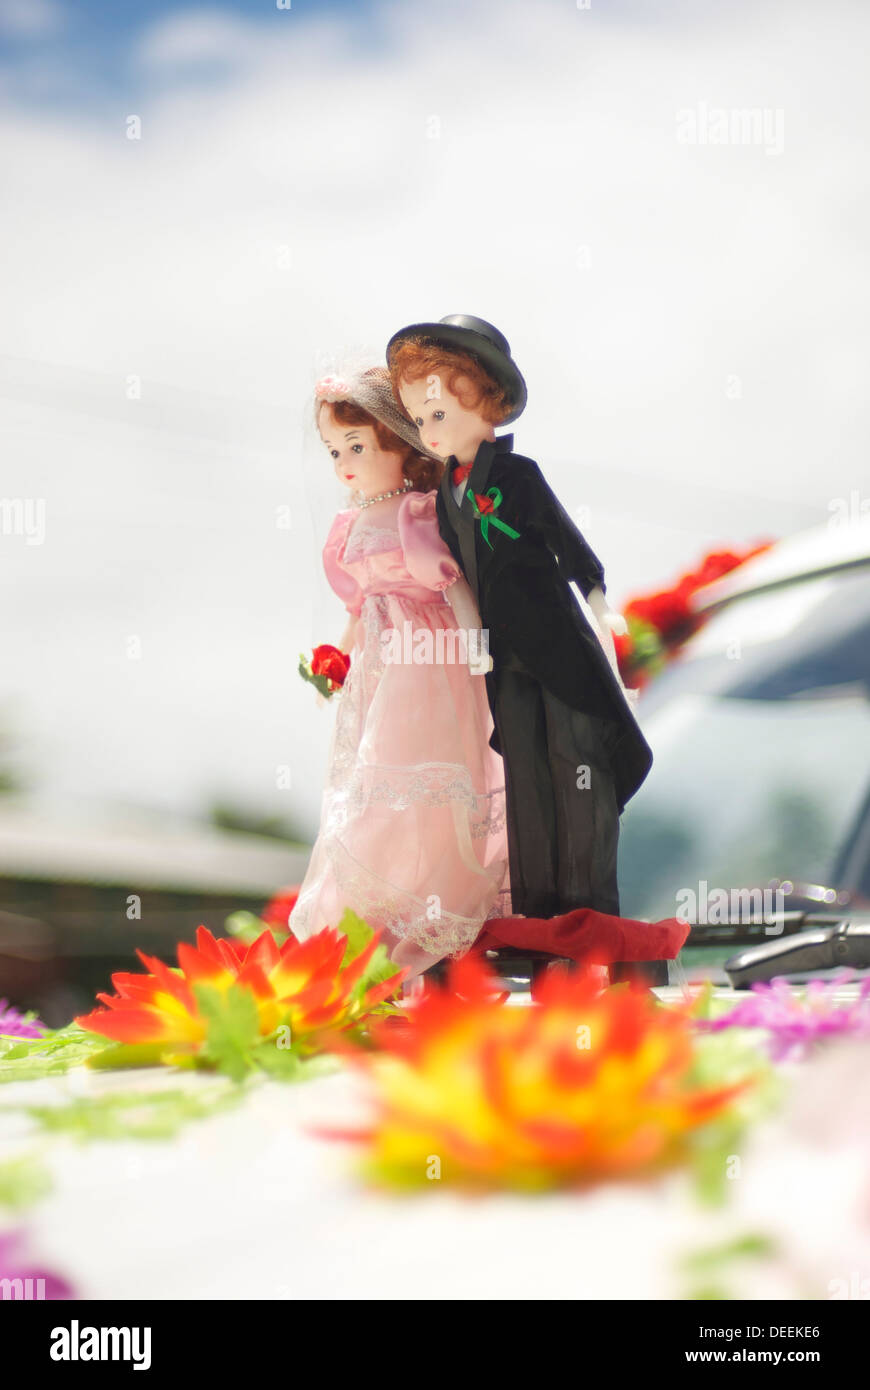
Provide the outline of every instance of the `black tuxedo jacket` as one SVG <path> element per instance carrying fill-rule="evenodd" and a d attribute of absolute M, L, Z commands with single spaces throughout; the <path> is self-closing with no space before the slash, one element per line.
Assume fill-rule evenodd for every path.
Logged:
<path fill-rule="evenodd" d="M 487 630 L 494 669 L 486 678 L 491 708 L 495 717 L 499 670 L 511 667 L 524 670 L 571 708 L 613 721 L 619 728 L 611 756 L 620 811 L 644 780 L 652 764 L 652 755 L 599 641 L 568 585 L 573 580 L 586 598 L 593 587 L 605 588 L 603 567 L 546 482 L 536 462 L 512 452 L 513 434 L 480 444 L 459 507 L 450 486 L 454 458 L 448 462 L 436 500 L 440 533 L 465 575 L 478 604 L 483 627 Z M 485 496 L 494 487 L 503 495 L 496 516 L 520 534 L 515 540 L 489 522 L 488 545 L 472 506 L 472 493 Z M 502 753 L 496 730 L 490 741 L 494 749 Z"/>

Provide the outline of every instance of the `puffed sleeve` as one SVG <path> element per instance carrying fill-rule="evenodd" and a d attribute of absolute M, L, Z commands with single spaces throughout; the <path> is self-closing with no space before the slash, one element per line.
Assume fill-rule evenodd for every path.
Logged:
<path fill-rule="evenodd" d="M 398 512 L 397 525 L 406 568 L 413 578 L 424 587 L 436 591 L 443 591 L 461 577 L 462 572 L 439 533 L 436 510 L 436 495 L 433 491 L 426 493 L 412 493 L 402 501 Z"/>
<path fill-rule="evenodd" d="M 344 603 L 348 612 L 354 616 L 359 616 L 363 599 L 363 593 L 358 583 L 338 559 L 348 534 L 354 514 L 350 509 L 338 513 L 335 518 L 323 550 L 323 562 L 326 575 L 332 589 Z"/>

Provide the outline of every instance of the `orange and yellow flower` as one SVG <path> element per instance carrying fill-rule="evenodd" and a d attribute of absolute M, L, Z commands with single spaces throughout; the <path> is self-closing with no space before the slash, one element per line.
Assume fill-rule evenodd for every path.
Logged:
<path fill-rule="evenodd" d="M 372 933 L 363 947 L 353 956 L 345 933 L 329 927 L 302 942 L 291 936 L 280 947 L 267 929 L 250 946 L 233 939 L 216 939 L 205 926 L 198 927 L 196 946 L 182 942 L 177 947 L 178 969 L 136 950 L 149 974 L 117 973 L 111 977 L 116 994 L 101 993 L 96 996 L 106 1007 L 75 1018 L 78 1026 L 124 1044 L 164 1044 L 168 1053 L 195 1053 L 207 1039 L 208 1021 L 195 994 L 198 985 L 208 986 L 225 998 L 235 992 L 243 993 L 254 1003 L 259 1034 L 265 1038 L 287 1025 L 292 1039 L 312 1051 L 324 1033 L 346 1031 L 363 1022 L 395 991 L 405 972 L 398 972 L 370 983 L 366 982 L 378 944 L 378 933 Z"/>
<path fill-rule="evenodd" d="M 413 1186 L 435 1177 L 473 1187 L 505 1186 L 533 1190 L 648 1174 L 684 1160 L 691 1134 L 727 1112 L 732 1102 L 752 1083 L 752 1078 L 712 1088 L 693 1080 L 694 1047 L 691 1020 L 680 1010 L 663 1008 L 649 993 L 620 986 L 602 992 L 589 975 L 550 973 L 541 986 L 538 1003 L 529 1007 L 505 1007 L 484 967 L 468 957 L 453 966 L 449 989 L 427 994 L 405 1028 L 395 1020 L 376 1024 L 372 1031 L 381 1051 L 356 1057 L 373 1082 L 375 1120 L 367 1130 L 332 1132 L 332 1136 L 365 1141 L 364 1169 L 375 1179 Z"/>

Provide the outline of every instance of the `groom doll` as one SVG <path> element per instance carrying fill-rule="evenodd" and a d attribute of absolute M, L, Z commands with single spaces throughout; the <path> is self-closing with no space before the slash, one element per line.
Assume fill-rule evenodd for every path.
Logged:
<path fill-rule="evenodd" d="M 475 594 L 493 665 L 486 678 L 494 725 L 491 746 L 503 756 L 506 782 L 510 881 L 513 913 L 527 919 L 519 945 L 552 949 L 554 919 L 559 919 L 558 948 L 571 956 L 578 929 L 596 915 L 576 909 L 596 909 L 599 914 L 618 915 L 617 854 L 619 815 L 648 773 L 653 757 L 631 710 L 616 669 L 611 630 L 624 622 L 607 608 L 603 567 L 547 484 L 536 462 L 514 452 L 512 434 L 496 437 L 494 425 L 512 423 L 524 409 L 527 389 L 503 335 L 489 323 L 467 315 L 451 315 L 436 323 L 418 323 L 402 329 L 388 343 L 387 356 L 394 392 L 430 449 L 447 463 L 436 502 L 440 531 Z M 651 924 L 636 924 L 648 929 L 647 947 L 627 944 L 624 935 L 613 959 L 651 959 L 676 953 Z M 569 586 L 578 584 L 603 635 L 595 634 Z"/>

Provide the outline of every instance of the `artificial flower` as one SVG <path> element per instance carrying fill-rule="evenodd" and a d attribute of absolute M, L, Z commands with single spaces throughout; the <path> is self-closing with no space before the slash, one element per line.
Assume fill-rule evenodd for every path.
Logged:
<path fill-rule="evenodd" d="M 347 381 L 333 373 L 323 376 L 315 385 L 315 394 L 318 400 L 327 403 L 333 403 L 347 398 L 349 394 L 349 387 Z"/>
<path fill-rule="evenodd" d="M 769 1034 L 768 1049 L 772 1061 L 794 1061 L 806 1058 L 817 1042 L 835 1037 L 853 1037 L 870 1040 L 870 977 L 863 981 L 854 1000 L 838 1003 L 836 997 L 843 984 L 854 976 L 855 971 L 845 970 L 832 980 L 811 980 L 805 990 L 798 990 L 782 978 L 751 985 L 749 995 L 733 1009 L 715 1019 L 698 1018 L 696 1026 L 704 1031 L 716 1031 L 728 1028 L 746 1028 L 763 1029 Z"/>
<path fill-rule="evenodd" d="M 623 681 L 639 689 L 673 657 L 685 641 L 703 625 L 706 615 L 695 610 L 694 599 L 698 591 L 770 547 L 773 541 L 764 541 L 740 553 L 733 550 L 714 551 L 707 554 L 696 569 L 685 574 L 670 588 L 628 600 L 622 608 L 628 625 L 628 633 L 614 641 L 618 664 Z"/>
<path fill-rule="evenodd" d="M 286 933 L 288 929 L 288 920 L 291 912 L 295 906 L 299 895 L 299 885 L 281 888 L 278 893 L 273 896 L 260 914 L 261 921 L 268 927 L 277 928 Z"/>
<path fill-rule="evenodd" d="M 321 695 L 328 698 L 343 686 L 350 666 L 350 656 L 329 644 L 322 644 L 314 649 L 310 659 L 301 654 L 299 660 L 299 673 L 305 680 L 314 685 Z"/>
<path fill-rule="evenodd" d="M 285 1046 L 305 1055 L 328 1044 L 329 1035 L 359 1028 L 395 991 L 405 973 L 388 962 L 378 934 L 348 912 L 346 932 L 329 927 L 301 942 L 292 936 L 280 947 L 267 929 L 249 946 L 235 939 L 216 938 L 202 925 L 197 930 L 197 946 L 182 941 L 177 947 L 178 969 L 136 950 L 149 974 L 117 973 L 111 977 L 116 994 L 97 994 L 104 1006 L 74 1020 L 82 1028 L 128 1046 L 153 1048 L 155 1061 L 213 1060 L 216 1048 L 227 1059 L 230 1072 L 244 1072 L 252 1047 L 267 1038 L 271 1048 L 279 1029 L 288 1029 Z"/>
<path fill-rule="evenodd" d="M 330 644 L 321 644 L 313 650 L 311 665 L 313 674 L 324 676 L 337 687 L 342 686 L 347 675 L 350 665 L 350 656 Z"/>
<path fill-rule="evenodd" d="M 0 1279 L 7 1281 L 7 1290 L 4 1294 L 4 1298 L 28 1300 L 65 1300 L 75 1297 L 75 1290 L 62 1276 L 44 1269 L 26 1252 L 26 1238 L 21 1230 L 0 1233 Z"/>
<path fill-rule="evenodd" d="M 265 927 L 269 929 L 279 946 L 290 936 L 289 917 L 298 900 L 299 886 L 294 885 L 279 890 L 269 901 L 259 914 L 244 910 L 237 910 L 226 916 L 224 924 L 227 934 L 245 945 L 251 945 L 261 934 Z"/>
<path fill-rule="evenodd" d="M 541 984 L 536 1005 L 506 1008 L 484 966 L 471 956 L 452 964 L 448 989 L 426 993 L 407 1026 L 375 1024 L 371 1034 L 379 1051 L 349 1057 L 372 1081 L 375 1116 L 370 1127 L 352 1131 L 320 1131 L 366 1144 L 365 1170 L 374 1178 L 402 1185 L 423 1185 L 434 1177 L 472 1187 L 504 1186 L 532 1190 L 650 1174 L 686 1158 L 693 1132 L 728 1114 L 732 1102 L 754 1082 L 745 1076 L 721 1085 L 708 1085 L 694 1077 L 695 1048 L 690 1019 L 679 1009 L 665 1009 L 649 993 L 622 986 L 601 992 L 597 981 L 580 972 L 549 972 Z"/>
<path fill-rule="evenodd" d="M 503 494 L 498 487 L 493 486 L 487 490 L 487 494 L 472 493 L 472 504 L 475 516 L 480 522 L 481 534 L 484 541 L 492 550 L 493 544 L 489 537 L 489 531 L 491 527 L 496 529 L 512 539 L 518 539 L 520 533 L 499 518 L 497 514 L 503 500 Z"/>
<path fill-rule="evenodd" d="M 43 1036 L 47 1031 L 45 1026 L 32 1011 L 22 1014 L 16 1007 L 12 1007 L 5 998 L 0 1000 L 0 1035 L 12 1036 L 24 1038 L 38 1038 Z"/>

